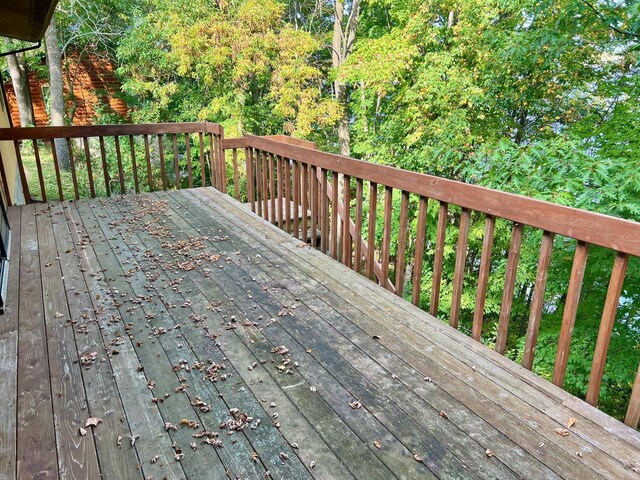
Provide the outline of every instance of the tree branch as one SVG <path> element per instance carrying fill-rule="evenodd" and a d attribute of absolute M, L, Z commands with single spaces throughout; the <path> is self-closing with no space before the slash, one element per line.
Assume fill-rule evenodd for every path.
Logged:
<path fill-rule="evenodd" d="M 590 8 L 603 22 L 608 24 L 608 28 L 622 35 L 630 36 L 636 38 L 640 38 L 640 34 L 634 32 L 623 30 L 618 28 L 612 24 L 607 22 L 607 20 L 601 12 L 596 9 L 594 5 L 592 5 L 589 1 L 585 0 L 581 0 L 584 4 Z"/>

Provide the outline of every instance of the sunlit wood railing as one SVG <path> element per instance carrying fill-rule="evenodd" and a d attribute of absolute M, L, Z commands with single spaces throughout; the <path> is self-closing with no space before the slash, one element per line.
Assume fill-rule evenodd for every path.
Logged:
<path fill-rule="evenodd" d="M 212 185 L 225 192 L 226 184 L 221 142 L 223 130 L 219 124 L 203 123 L 134 124 L 0 129 L 0 141 L 13 142 L 18 164 L 25 202 L 73 199 L 106 195 L 190 187 Z M 60 152 L 64 153 L 69 162 L 66 169 L 60 165 Z M 32 173 L 25 166 L 27 156 L 35 167 Z M 7 198 L 11 198 L 9 192 L 5 192 Z"/>
<path fill-rule="evenodd" d="M 506 266 L 505 283 L 499 315 L 495 351 L 505 354 L 524 228 L 533 228 L 541 232 L 539 260 L 530 304 L 528 326 L 522 366 L 532 370 L 555 234 L 575 242 L 575 252 L 566 295 L 552 383 L 563 386 L 590 244 L 614 250 L 615 257 L 595 348 L 586 397 L 588 404 L 597 405 L 610 341 L 630 256 L 640 256 L 640 224 L 634 222 L 471 185 L 318 151 L 313 143 L 284 137 L 248 137 L 224 140 L 222 144 L 227 156 L 230 195 L 248 203 L 253 212 L 401 296 L 405 293 L 404 262 L 413 260 L 411 302 L 420 306 L 425 250 L 428 206 L 432 201 L 437 203 L 437 220 L 429 313 L 437 316 L 441 291 L 446 234 L 450 228 L 457 229 L 456 257 L 453 275 L 449 321 L 451 327 L 458 328 L 472 214 L 484 220 L 484 232 L 471 335 L 476 341 L 481 338 L 496 221 L 505 221 L 511 224 L 511 237 Z M 629 401 L 625 423 L 637 429 L 640 416 L 640 365 Z M 392 226 L 399 225 L 397 251 L 394 262 L 395 282 L 390 281 Z M 417 222 L 409 223 L 408 207 L 411 194 L 418 198 Z M 376 232 L 379 196 L 383 204 L 382 232 Z M 400 195 L 400 209 L 393 209 L 394 195 Z M 355 198 L 350 197 L 355 185 Z M 413 258 L 406 258 L 412 250 Z"/>

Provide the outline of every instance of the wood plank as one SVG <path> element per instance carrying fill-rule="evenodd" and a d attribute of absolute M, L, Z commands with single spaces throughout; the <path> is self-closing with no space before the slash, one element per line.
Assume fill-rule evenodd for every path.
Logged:
<path fill-rule="evenodd" d="M 188 184 L 189 188 L 194 188 L 193 175 L 192 159 L 191 150 L 191 141 L 189 133 L 185 133 L 185 138 L 186 158 L 187 166 Z M 236 170 L 237 168 L 237 159 L 236 161 Z"/>
<path fill-rule="evenodd" d="M 572 445 L 567 444 L 567 439 L 561 440 L 559 436 L 553 433 L 554 425 L 563 425 L 566 420 L 571 414 L 576 415 L 576 410 L 571 411 L 565 410 L 552 411 L 555 417 L 551 418 L 541 418 L 539 414 L 531 416 L 533 412 L 529 410 L 522 410 L 522 400 L 539 412 L 548 410 L 544 405 L 552 405 L 547 401 L 542 401 L 545 395 L 552 393 L 560 398 L 570 399 L 574 398 L 550 384 L 530 374 L 526 375 L 527 371 L 522 368 L 518 369 L 516 365 L 482 346 L 463 335 L 452 330 L 442 329 L 441 332 L 446 334 L 444 338 L 440 338 L 439 343 L 430 348 L 439 348 L 438 346 L 444 339 L 449 344 L 448 336 L 452 342 L 450 347 L 454 349 L 458 349 L 460 345 L 466 345 L 466 347 L 473 351 L 477 350 L 479 356 L 470 360 L 465 360 L 468 369 L 472 366 L 478 365 L 478 369 L 487 367 L 492 371 L 491 376 L 497 375 L 500 379 L 500 384 L 509 388 L 509 395 L 522 395 L 521 397 L 512 401 L 509 396 L 505 397 L 504 393 L 492 392 L 491 384 L 482 386 L 483 395 L 488 395 L 493 398 L 501 398 L 501 406 L 507 406 L 510 411 L 512 408 L 518 422 L 524 419 L 528 422 L 534 422 L 538 423 L 542 420 L 546 427 L 542 429 L 538 428 L 538 432 L 546 437 L 547 442 L 551 442 L 556 448 L 561 447 L 566 453 L 565 462 L 573 458 L 575 451 L 579 450 L 584 454 L 586 451 L 591 457 L 593 454 L 593 461 L 589 459 L 589 465 L 594 465 L 594 462 L 605 462 L 599 465 L 610 464 L 607 468 L 612 468 L 617 471 L 619 475 L 626 477 L 630 475 L 630 470 L 616 462 L 615 458 L 623 451 L 632 458 L 634 454 L 627 453 L 635 450 L 630 450 L 628 445 L 625 447 L 618 438 L 611 436 L 605 432 L 597 429 L 602 427 L 595 427 L 594 431 L 590 431 L 579 429 L 575 432 L 579 438 L 574 439 L 579 443 Z M 592 446 L 584 445 L 584 439 L 593 445 L 597 444 L 596 438 L 600 435 L 598 432 L 603 432 L 600 434 L 609 439 L 609 443 L 601 444 L 597 448 L 610 449 L 611 441 L 617 445 L 615 452 L 611 450 L 604 457 L 601 451 L 594 451 Z M 309 261 L 314 260 L 322 262 L 329 262 L 330 260 L 324 260 L 321 256 L 302 254 L 299 249 L 294 247 L 286 249 L 294 256 L 300 255 L 304 261 Z M 408 314 L 415 311 L 413 307 L 394 296 L 384 295 L 385 301 L 394 303 L 402 307 Z M 392 340 L 389 345 L 396 346 L 402 346 L 406 345 L 407 340 L 414 337 L 409 336 L 400 341 Z M 365 309 L 370 309 L 367 313 L 372 319 L 375 315 L 375 307 L 371 308 L 366 300 L 361 307 Z M 504 420 L 495 420 L 495 425 L 500 425 L 501 428 L 511 427 L 511 423 Z M 346 298 L 354 302 L 358 299 L 363 298 L 362 293 L 358 294 L 349 294 Z M 567 471 L 565 467 L 558 466 L 556 461 L 547 460 L 548 464 L 561 469 L 558 471 Z M 535 454 L 547 455 L 551 453 L 550 459 L 555 458 L 555 454 L 551 451 L 537 452 L 536 450 Z M 424 325 L 424 314 L 418 311 L 422 318 L 416 318 L 417 325 Z M 389 317 L 390 312 L 384 308 L 379 311 L 385 319 Z M 334 281 L 343 279 L 346 270 L 340 269 L 342 272 L 342 276 L 333 275 Z M 519 383 L 518 389 L 512 389 L 510 386 L 516 378 Z M 371 290 L 380 291 L 371 284 L 361 284 Z M 323 284 L 328 285 L 333 282 L 327 277 L 322 280 Z M 578 422 L 590 423 L 585 417 L 580 416 Z M 287 247 L 287 241 L 284 239 L 277 244 Z M 533 385 L 533 391 L 526 388 L 522 391 L 522 386 Z M 498 370 L 490 366 L 492 361 L 494 365 L 499 365 L 502 370 Z M 350 288 L 352 288 L 353 281 L 346 281 L 345 284 Z M 433 334 L 432 332 L 429 336 L 423 336 L 422 341 L 427 341 Z M 388 329 L 386 326 L 386 332 L 392 331 L 397 332 L 395 328 Z M 532 449 L 537 450 L 537 444 L 532 444 Z M 434 350 L 430 350 L 429 356 L 434 355 Z M 485 376 L 481 375 L 481 377 L 475 380 L 471 385 Z M 615 424 L 622 426 L 622 424 L 614 421 Z M 467 391 L 470 387 L 466 387 L 463 391 Z M 447 380 L 445 386 L 450 385 Z M 591 409 L 592 413 L 598 411 Z M 419 349 L 424 351 L 424 346 Z M 471 405 L 475 404 L 476 400 L 474 400 Z M 505 400 L 510 400 L 506 405 Z M 524 436 L 527 439 L 531 436 Z M 404 321 L 405 317 L 400 317 Z M 569 442 L 574 442 L 574 440 L 569 440 Z M 593 475 L 593 471 L 588 475 Z M 486 360 L 490 363 L 485 364 Z M 578 461 L 583 462 L 582 458 Z M 634 438 L 632 434 L 630 439 Z M 603 417 L 608 418 L 605 414 Z M 466 378 L 466 374 L 462 378 Z M 556 419 L 559 423 L 555 423 Z M 632 432 L 629 428 L 628 432 Z"/>
<path fill-rule="evenodd" d="M 301 191 L 302 199 L 301 203 L 302 207 L 302 212 L 308 212 L 308 166 L 306 163 L 298 162 L 299 166 L 301 186 Z M 308 218 L 305 213 L 302 217 L 302 223 L 301 221 L 302 229 L 302 241 L 306 243 L 309 241 L 308 234 Z"/>
<path fill-rule="evenodd" d="M 162 190 L 165 191 L 168 189 L 168 180 L 167 180 L 165 163 L 164 154 L 164 147 L 163 136 L 160 134 L 158 134 L 157 137 L 159 156 L 160 169 L 162 182 Z"/>
<path fill-rule="evenodd" d="M 0 128 L 0 141 L 7 140 L 37 139 L 74 138 L 101 136 L 161 134 L 203 132 L 208 130 L 219 130 L 219 125 L 205 123 L 174 122 L 170 123 L 140 124 L 126 124 L 100 125 L 45 127 L 15 128 Z"/>
<path fill-rule="evenodd" d="M 20 280 L 21 222 L 21 209 L 17 207 L 8 208 L 7 216 L 11 230 L 10 258 L 7 291 L 6 306 L 3 320 L 0 324 L 0 378 L 2 378 L 3 399 L 4 405 L 0 412 L 0 479 L 7 480 L 16 478 L 16 459 L 17 437 L 15 433 L 17 428 L 17 391 L 18 381 L 17 374 L 18 334 Z"/>
<path fill-rule="evenodd" d="M 328 174 L 326 169 L 322 169 L 321 173 L 320 188 L 321 219 L 321 243 L 320 248 L 323 253 L 328 254 L 329 252 L 329 204 L 328 181 Z"/>
<path fill-rule="evenodd" d="M 341 231 L 341 241 L 342 263 L 349 267 L 351 266 L 351 235 L 350 237 L 351 207 L 350 178 L 349 176 L 342 176 L 343 180 L 343 194 L 342 203 L 343 211 L 339 212 L 342 218 Z"/>
<path fill-rule="evenodd" d="M 269 168 L 267 154 L 265 151 L 260 151 L 261 162 L 262 170 L 262 199 L 263 203 L 262 207 L 263 211 L 263 217 L 265 220 L 269 220 Z"/>
<path fill-rule="evenodd" d="M 353 423 L 356 414 L 353 409 L 349 407 L 347 399 L 353 397 L 344 391 L 340 395 L 336 392 L 331 394 L 335 380 L 329 378 L 322 368 L 320 366 L 313 368 L 314 378 L 319 386 L 318 394 L 324 396 L 336 411 L 340 411 L 343 419 L 347 421 L 351 428 L 361 429 L 372 428 L 371 426 L 367 427 L 360 422 Z M 251 315 L 255 308 L 266 316 L 270 316 L 277 315 L 277 309 L 282 309 L 282 304 L 278 303 L 274 303 L 269 300 L 270 296 L 266 294 L 262 294 L 263 290 L 260 286 L 248 284 L 247 286 L 251 288 L 251 293 L 256 302 L 255 307 L 250 305 L 254 301 L 244 302 L 236 302 L 236 305 L 248 315 Z M 271 339 L 268 349 L 274 345 L 285 344 L 292 349 L 293 355 L 300 358 L 304 353 L 303 346 L 298 343 L 276 324 L 274 324 L 268 328 L 263 330 L 264 334 Z M 241 294 L 241 290 L 233 291 L 238 288 L 236 281 L 239 282 L 243 274 L 237 270 L 225 268 L 224 272 L 231 277 L 227 281 L 219 276 L 211 277 L 211 281 L 217 283 L 220 289 L 232 293 L 236 297 Z M 373 449 L 377 455 L 390 457 L 394 455 L 392 443 L 388 443 L 383 450 L 376 451 L 375 447 Z M 405 451 L 403 463 L 410 467 L 418 465 L 411 456 L 411 453 Z M 383 471 L 374 469 L 375 463 L 366 467 L 369 475 L 373 475 L 378 478 Z M 315 347 L 314 351 L 323 347 L 318 343 L 312 343 L 312 337 L 309 337 L 307 343 Z M 186 228 L 182 222 L 177 219 L 173 219 L 177 222 L 179 230 L 185 230 Z M 302 371 L 307 363 L 311 362 L 315 364 L 315 361 L 308 360 L 301 364 L 298 371 Z M 258 344 L 258 338 L 253 338 L 253 345 Z M 263 310 L 268 303 L 271 303 L 269 310 Z M 327 358 L 332 358 L 328 352 Z M 388 442 L 394 442 L 390 437 Z M 341 441 L 337 437 L 336 442 Z M 329 419 L 322 420 L 323 423 Z M 339 395 L 339 397 L 334 397 L 334 395 Z M 397 465 L 398 461 L 393 462 Z M 202 218 L 197 221 L 201 222 Z M 275 332 L 277 327 L 278 333 Z M 215 230 L 219 230 L 218 226 Z M 353 464 L 349 467 L 353 468 Z"/>
<path fill-rule="evenodd" d="M 16 156 L 20 179 L 23 192 L 24 199 L 26 204 L 31 204 L 31 197 L 23 162 L 20 150 L 20 145 L 17 139 L 14 143 L 14 149 Z M 3 170 L 4 172 L 4 165 Z"/>
<path fill-rule="evenodd" d="M 472 330 L 472 338 L 477 341 L 481 341 L 484 314 L 484 310 L 489 277 L 491 268 L 491 258 L 495 227 L 495 217 L 488 215 L 485 220 L 485 227 L 479 272 L 475 301 L 475 306 Z"/>
<path fill-rule="evenodd" d="M 331 243 L 331 257 L 336 260 L 339 258 L 338 243 L 338 238 L 340 229 L 338 223 L 338 196 L 339 190 L 338 186 L 339 178 L 337 171 L 332 171 L 332 178 L 331 187 L 332 185 L 331 202 Z"/>
<path fill-rule="evenodd" d="M 448 208 L 448 204 L 441 201 L 439 204 L 439 208 L 436 238 L 436 245 L 433 272 L 433 274 L 429 313 L 434 316 L 438 316 L 438 311 L 443 264 L 443 260 L 445 244 Z"/>
<path fill-rule="evenodd" d="M 300 176 L 299 167 L 299 162 L 293 161 L 292 166 L 293 200 L 294 208 L 297 212 L 301 205 L 300 194 L 300 184 L 299 180 Z M 298 215 L 293 215 L 293 236 L 296 238 L 300 238 L 299 224 L 299 220 Z"/>
<path fill-rule="evenodd" d="M 319 205 L 318 200 L 318 185 L 316 168 L 311 165 L 309 175 L 309 183 L 310 205 L 310 227 L 311 231 L 310 240 L 310 244 L 312 248 L 317 248 L 318 214 L 318 209 Z"/>
<path fill-rule="evenodd" d="M 621 294 L 629 260 L 629 255 L 618 252 L 615 258 L 607 294 L 601 320 L 600 327 L 595 348 L 586 397 L 586 401 L 592 405 L 597 407 L 601 384 L 606 362 L 607 354 Z"/>
<path fill-rule="evenodd" d="M 555 204 L 526 197 L 392 167 L 354 159 L 259 137 L 248 135 L 246 138 L 249 145 L 294 159 L 304 158 L 307 163 L 323 168 L 331 169 L 340 166 L 340 173 L 358 177 L 393 188 L 403 190 L 505 219 L 576 239 L 588 243 L 599 245 L 636 256 L 640 256 L 640 244 L 636 241 L 640 236 L 640 223 Z"/>
<path fill-rule="evenodd" d="M 204 145 L 203 134 L 202 132 L 198 132 L 200 158 L 201 185 L 204 187 L 206 186 L 206 169 L 205 160 Z"/>
<path fill-rule="evenodd" d="M 177 141 L 177 135 L 173 133 L 172 137 L 173 149 L 174 164 L 175 184 L 176 189 L 181 189 L 181 177 L 180 172 L 179 159 Z"/>
<path fill-rule="evenodd" d="M 48 203 L 36 207 L 38 239 L 38 249 L 40 256 L 40 267 L 42 282 L 42 296 L 44 304 L 44 318 L 46 326 L 46 339 L 49 369 L 46 373 L 50 375 L 58 461 L 58 466 L 60 473 L 71 478 L 96 478 L 100 476 L 97 454 L 93 435 L 79 435 L 79 428 L 83 428 L 88 415 L 85 390 L 73 328 L 69 328 L 72 320 L 69 310 L 62 275 Z"/>
<path fill-rule="evenodd" d="M 551 259 L 554 235 L 549 232 L 543 232 L 536 277 L 533 293 L 523 356 L 522 365 L 529 370 L 532 370 L 540 322 L 544 304 L 544 299 L 548 274 L 548 270 Z"/>
<path fill-rule="evenodd" d="M 189 382 L 203 398 L 210 398 L 216 419 L 227 416 L 230 408 L 238 407 L 261 419 L 263 423 L 256 429 L 246 429 L 231 449 L 218 450 L 223 462 L 233 478 L 256 478 L 265 476 L 266 469 L 270 469 L 274 477 L 284 475 L 288 478 L 305 478 L 308 472 L 302 464 L 298 463 L 293 450 L 280 435 L 277 428 L 269 425 L 273 411 L 269 405 L 261 405 L 255 397 L 246 395 L 243 391 L 246 387 L 239 389 L 230 382 L 218 382 L 215 387 L 211 382 L 204 381 L 199 373 L 192 373 Z M 182 328 L 182 337 L 189 342 L 191 350 L 170 347 L 171 337 L 162 336 L 160 340 L 165 343 L 165 351 L 170 354 L 175 351 L 175 364 L 188 355 L 194 355 L 189 363 L 195 362 L 197 352 L 206 352 L 209 359 L 213 355 L 216 363 L 225 363 L 228 375 L 239 378 L 243 370 L 253 363 L 258 363 L 258 359 L 252 356 L 246 357 L 233 357 L 220 350 L 212 350 L 209 338 L 194 329 Z M 199 316 L 211 315 L 211 300 L 200 293 L 190 279 L 171 269 L 165 269 L 159 273 L 161 277 L 166 277 L 168 284 L 179 280 L 186 290 L 169 289 L 164 294 L 164 300 L 179 303 L 187 301 L 191 304 L 188 309 Z M 160 242 L 141 232 L 135 239 L 129 236 L 126 240 L 129 245 L 143 241 L 148 250 L 131 249 L 125 254 L 132 262 L 137 256 L 142 268 L 149 268 L 141 262 L 149 262 L 147 252 L 152 251 L 163 251 Z M 224 322 L 224 317 L 215 313 L 217 322 L 204 320 L 207 333 L 218 332 L 220 322 Z M 291 458 L 284 464 L 279 457 L 279 452 L 287 451 Z M 250 461 L 252 449 L 258 453 L 260 460 L 256 463 Z M 173 254 L 175 262 L 182 262 L 185 257 Z M 226 343 L 221 334 L 217 333 L 220 342 Z M 171 250 L 164 250 L 166 255 L 172 255 Z M 211 420 L 216 422 L 209 430 L 216 429 L 217 421 Z M 175 322 L 181 320 L 173 314 Z M 183 237 L 184 240 L 197 237 Z M 115 205 L 108 209 L 113 212 Z M 126 207 L 119 203 L 116 207 Z"/>
<path fill-rule="evenodd" d="M 64 289 L 68 300 L 70 318 L 76 322 L 74 327 L 80 332 L 76 336 L 77 351 L 80 355 L 91 353 L 108 344 L 111 338 L 102 337 L 102 332 L 108 332 L 107 322 L 96 313 L 105 310 L 104 306 L 93 303 L 90 291 L 100 292 L 96 285 L 88 286 L 85 277 L 92 279 L 96 277 L 84 254 L 83 243 L 75 230 L 76 226 L 67 211 L 68 207 L 59 203 L 51 205 L 52 222 L 64 285 Z M 82 371 L 87 401 L 87 410 L 86 415 L 101 418 L 103 422 L 92 432 L 98 455 L 101 478 L 113 479 L 143 476 L 137 467 L 139 462 L 134 449 L 119 447 L 114 439 L 120 436 L 124 439 L 129 432 L 121 418 L 125 418 L 125 413 L 115 379 L 110 356 L 101 352 L 99 360 Z M 105 324 L 103 330 L 99 324 L 102 320 Z M 77 241 L 71 239 L 73 230 Z"/>
<path fill-rule="evenodd" d="M 239 174 L 237 149 L 232 149 L 232 160 L 234 175 L 234 195 L 237 200 L 241 200 L 240 199 Z"/>
<path fill-rule="evenodd" d="M 511 313 L 519 260 L 523 233 L 523 225 L 515 223 L 513 227 L 512 232 L 507 262 L 505 277 L 505 283 L 499 316 L 498 331 L 496 340 L 495 349 L 499 354 L 504 354 L 507 344 L 509 323 L 511 318 Z"/>
<path fill-rule="evenodd" d="M 576 246 L 563 315 L 553 376 L 553 383 L 562 388 L 566 371 L 572 335 L 585 271 L 588 254 L 589 245 L 579 241 Z"/>
<path fill-rule="evenodd" d="M 639 364 L 630 399 L 629 404 L 625 418 L 625 424 L 636 430 L 640 421 L 640 364 Z"/>
<path fill-rule="evenodd" d="M 426 225 L 428 210 L 428 199 L 421 196 L 419 201 L 419 205 L 417 227 L 415 248 L 414 255 L 414 265 L 412 279 L 412 303 L 418 307 L 420 304 L 420 298 L 422 278 L 422 271 L 424 259 L 425 240 L 426 232 Z"/>
<path fill-rule="evenodd" d="M 464 283 L 464 276 L 466 264 L 469 232 L 470 226 L 471 211 L 467 209 L 462 209 L 460 217 L 460 222 L 458 234 L 458 239 L 453 283 L 451 307 L 449 323 L 453 328 L 457 329 L 459 321 L 462 294 Z"/>
<path fill-rule="evenodd" d="M 395 341 L 391 340 L 390 343 L 394 344 L 392 345 L 397 345 L 399 349 L 403 350 L 404 349 L 403 345 L 406 345 L 405 341 Z M 308 282 L 304 282 L 297 278 L 291 282 L 287 283 L 287 285 L 300 285 Z M 322 312 L 323 317 L 327 315 L 327 308 L 331 308 L 326 306 L 318 311 Z M 537 448 L 537 443 L 529 442 L 533 449 Z M 216 212 L 215 217 L 211 217 L 214 218 L 220 218 L 221 212 Z M 387 316 L 389 312 L 382 312 L 382 311 L 377 315 L 380 315 Z M 330 300 L 328 296 L 327 301 L 328 301 L 332 302 L 329 304 L 333 305 L 335 304 L 335 300 Z M 297 292 L 295 294 L 296 298 L 301 298 L 300 294 L 301 293 Z M 263 252 L 262 255 L 263 258 L 266 259 L 269 257 Z M 465 424 L 469 420 L 468 419 L 465 415 L 465 420 L 461 423 Z M 254 274 L 253 272 L 249 274 L 251 277 L 255 277 L 255 272 Z M 422 380 L 422 375 L 420 375 L 419 378 L 421 383 L 424 384 Z M 277 254 L 277 258 L 282 258 L 282 254 Z M 477 399 L 470 404 L 475 405 L 476 402 L 477 404 Z M 371 315 L 371 313 L 367 311 L 366 316 Z M 490 410 L 491 411 L 495 410 L 495 407 L 491 407 Z M 283 241 L 282 245 L 286 245 L 286 240 Z M 304 256 L 306 255 L 303 251 L 300 255 Z M 470 388 L 466 387 L 465 386 L 464 391 L 466 391 Z M 362 301 L 365 303 L 369 302 L 368 298 L 367 300 Z M 294 247 L 296 246 L 293 246 L 293 250 L 300 250 Z M 288 273 L 284 275 L 289 275 L 289 278 L 293 278 Z M 211 202 L 209 202 L 213 208 L 214 204 Z M 326 280 L 322 280 L 323 284 Z M 280 283 L 282 283 L 282 280 L 280 280 Z M 375 309 L 377 307 L 374 307 L 374 311 Z M 283 265 L 281 265 L 282 269 Z M 274 269 L 269 270 L 270 271 Z M 553 455 L 552 452 L 551 455 Z"/>
<path fill-rule="evenodd" d="M 291 220 L 292 208 L 291 201 L 292 203 L 291 168 L 291 160 L 284 158 L 284 170 L 285 192 L 285 228 L 288 233 L 292 233 L 292 224 Z M 297 207 L 293 209 L 297 212 Z"/>
<path fill-rule="evenodd" d="M 405 266 L 405 259 L 408 237 L 408 218 L 409 196 L 409 192 L 402 191 L 402 194 L 400 216 L 398 239 L 398 246 L 396 263 L 395 267 L 396 281 L 395 283 L 396 295 L 403 297 Z"/>
<path fill-rule="evenodd" d="M 64 197 L 62 187 L 60 171 L 60 167 L 58 161 L 55 145 L 55 140 L 51 139 L 50 143 L 53 163 L 56 176 L 56 181 L 58 189 L 59 196 L 59 200 L 64 200 Z"/>
<path fill-rule="evenodd" d="M 269 196 L 270 201 L 269 205 L 270 209 L 270 219 L 271 223 L 276 223 L 276 206 L 275 191 L 276 175 L 273 156 L 267 152 L 266 156 L 269 167 L 268 172 Z"/>
<path fill-rule="evenodd" d="M 370 279 L 374 280 L 374 269 L 375 259 L 374 255 L 375 251 L 375 230 L 376 224 L 377 202 L 377 184 L 370 182 L 369 197 L 368 230 L 366 268 L 365 275 Z"/>
<path fill-rule="evenodd" d="M 17 439 L 17 478 L 58 478 L 58 468 L 56 451 L 54 425 L 51 398 L 51 382 L 49 376 L 46 335 L 40 266 L 39 247 L 36 224 L 35 206 L 31 205 L 21 208 L 21 235 L 22 243 L 20 253 L 20 283 L 18 355 L 20 359 L 17 366 L 18 392 L 17 417 L 17 425 L 21 426 L 20 434 Z"/>

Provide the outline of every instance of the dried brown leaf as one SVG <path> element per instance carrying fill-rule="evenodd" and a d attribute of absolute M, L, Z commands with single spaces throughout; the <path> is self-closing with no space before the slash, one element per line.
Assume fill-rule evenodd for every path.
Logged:
<path fill-rule="evenodd" d="M 381 442 L 379 440 L 375 440 L 374 442 L 374 446 L 378 449 L 382 448 L 381 447 Z"/>
<path fill-rule="evenodd" d="M 576 419 L 573 417 L 571 417 L 567 422 L 567 428 L 569 429 L 573 427 L 576 423 Z"/>
<path fill-rule="evenodd" d="M 89 417 L 85 422 L 85 428 L 98 426 L 98 424 L 102 422 L 102 419 L 97 417 Z"/>
<path fill-rule="evenodd" d="M 495 454 L 491 449 L 487 449 L 486 452 L 485 451 L 487 457 L 490 458 L 495 456 Z"/>
<path fill-rule="evenodd" d="M 567 436 L 571 433 L 568 430 L 560 428 L 556 428 L 555 431 L 555 433 L 561 436 Z"/>

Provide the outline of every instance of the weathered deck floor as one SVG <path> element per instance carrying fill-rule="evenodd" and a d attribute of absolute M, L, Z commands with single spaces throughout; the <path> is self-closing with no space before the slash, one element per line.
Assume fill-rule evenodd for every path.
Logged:
<path fill-rule="evenodd" d="M 233 200 L 209 188 L 108 199 L 11 208 L 9 214 L 13 231 L 8 311 L 0 320 L 0 376 L 3 404 L 0 410 L 0 478 L 145 478 L 162 479 L 282 478 L 377 479 L 402 478 L 637 478 L 640 465 L 640 435 L 431 317 L 249 213 Z M 236 428 L 244 427 L 242 412 L 254 418 L 244 430 L 221 429 L 231 409 L 238 409 Z M 567 437 L 557 433 L 572 417 L 576 420 Z M 81 433 L 88 417 L 99 417 L 101 422 Z"/>

